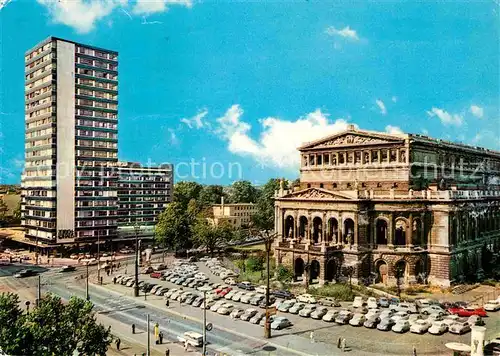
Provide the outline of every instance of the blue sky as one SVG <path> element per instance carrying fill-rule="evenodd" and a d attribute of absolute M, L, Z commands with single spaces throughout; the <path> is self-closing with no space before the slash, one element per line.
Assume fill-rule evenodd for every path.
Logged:
<path fill-rule="evenodd" d="M 197 180 L 202 183 L 227 184 L 236 179 L 247 179 L 259 184 L 271 177 L 282 176 L 294 178 L 298 175 L 298 155 L 295 148 L 304 142 L 344 129 L 349 122 L 370 130 L 418 133 L 500 150 L 499 40 L 500 6 L 494 1 L 421 1 L 291 1 L 251 2 L 172 0 L 59 0 L 0 0 L 1 41 L 0 144 L 1 154 L 0 183 L 19 183 L 23 165 L 24 113 L 24 52 L 50 35 L 119 51 L 119 159 L 157 163 L 170 162 L 178 165 L 178 179 Z"/>

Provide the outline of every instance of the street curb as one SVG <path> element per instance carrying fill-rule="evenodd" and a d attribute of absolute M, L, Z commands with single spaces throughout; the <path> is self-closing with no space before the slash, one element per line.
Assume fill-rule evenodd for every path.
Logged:
<path fill-rule="evenodd" d="M 147 305 L 163 312 L 169 313 L 198 323 L 203 323 L 200 319 L 185 315 L 178 312 L 167 309 L 164 309 L 157 306 L 156 305 L 133 298 L 127 295 L 121 295 L 123 296 L 136 302 L 136 303 L 147 304 Z M 234 331 L 229 329 L 217 326 L 213 327 L 225 332 L 231 333 L 246 339 L 250 339 L 257 342 L 266 342 L 266 340 L 261 339 Z M 306 353 L 296 350 L 271 342 L 267 341 L 267 344 L 276 348 L 291 352 L 297 355 L 304 356 L 310 356 L 310 354 Z M 92 283 L 93 286 L 100 288 L 104 290 L 119 294 L 119 293 L 111 289 L 98 285 Z"/>

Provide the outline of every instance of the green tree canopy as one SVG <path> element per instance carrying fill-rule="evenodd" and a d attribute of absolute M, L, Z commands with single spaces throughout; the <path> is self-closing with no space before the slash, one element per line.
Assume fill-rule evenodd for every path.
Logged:
<path fill-rule="evenodd" d="M 199 196 L 199 203 L 204 206 L 209 206 L 213 204 L 219 204 L 221 203 L 221 199 L 224 195 L 223 188 L 223 186 L 219 185 L 208 185 L 204 186 Z"/>
<path fill-rule="evenodd" d="M 259 195 L 259 191 L 248 181 L 237 181 L 232 184 L 229 199 L 231 203 L 255 203 L 257 200 Z"/>
<path fill-rule="evenodd" d="M 18 295 L 10 293 L 1 293 L 0 298 L 0 348 L 6 353 L 12 355 L 38 355 L 42 356 L 65 355 L 72 355 L 75 351 L 83 355 L 105 355 L 112 340 L 110 329 L 98 324 L 93 311 L 93 303 L 72 296 L 68 303 L 63 303 L 59 297 L 48 294 L 41 299 L 38 306 L 32 309 L 29 314 L 20 309 Z"/>
<path fill-rule="evenodd" d="M 192 199 L 198 200 L 203 189 L 203 187 L 200 183 L 193 182 L 182 181 L 174 185 L 173 201 L 182 204 L 183 207 L 187 207 L 187 206 Z"/>
<path fill-rule="evenodd" d="M 0 226 L 7 224 L 8 220 L 7 211 L 8 213 L 8 207 L 4 200 L 0 198 Z"/>
<path fill-rule="evenodd" d="M 193 241 L 196 246 L 204 247 L 212 254 L 220 246 L 234 239 L 235 233 L 233 227 L 225 222 L 218 225 L 214 225 L 210 222 L 200 213 L 193 227 Z"/>
<path fill-rule="evenodd" d="M 252 217 L 252 226 L 257 229 L 268 232 L 272 231 L 274 228 L 274 219 L 275 215 L 274 204 L 274 192 L 280 188 L 280 179 L 270 179 L 261 189 L 260 195 L 257 201 L 257 209 L 256 213 Z M 287 189 L 285 180 L 285 184 L 284 188 Z"/>
<path fill-rule="evenodd" d="M 198 212 L 195 199 L 187 203 L 187 207 L 179 202 L 171 202 L 167 207 L 158 217 L 158 222 L 155 229 L 155 240 L 161 247 L 177 250 L 191 247 L 192 227 L 194 219 Z"/>

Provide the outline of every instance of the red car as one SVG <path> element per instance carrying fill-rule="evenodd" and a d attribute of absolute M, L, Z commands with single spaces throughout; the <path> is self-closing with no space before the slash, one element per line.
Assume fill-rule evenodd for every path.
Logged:
<path fill-rule="evenodd" d="M 448 313 L 455 314 L 461 317 L 468 317 L 473 315 L 477 315 L 482 317 L 486 317 L 488 315 L 487 314 L 484 308 L 461 307 L 460 307 L 454 307 L 448 309 Z"/>
<path fill-rule="evenodd" d="M 154 272 L 150 274 L 150 277 L 153 278 L 159 278 L 163 275 L 159 272 Z"/>
<path fill-rule="evenodd" d="M 217 294 L 222 297 L 223 297 L 231 291 L 233 289 L 230 287 L 227 288 L 218 290 L 216 290 L 216 294 Z"/>

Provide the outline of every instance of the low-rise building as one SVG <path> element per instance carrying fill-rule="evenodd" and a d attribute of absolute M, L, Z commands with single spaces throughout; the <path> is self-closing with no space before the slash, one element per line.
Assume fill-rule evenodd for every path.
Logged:
<path fill-rule="evenodd" d="M 225 203 L 223 196 L 221 199 L 221 204 L 216 204 L 212 206 L 212 210 L 213 216 L 209 218 L 211 222 L 217 225 L 223 222 L 227 222 L 232 226 L 237 228 L 241 227 L 245 227 L 249 225 L 251 220 L 251 216 L 256 212 L 256 208 L 255 204 L 251 203 Z"/>

